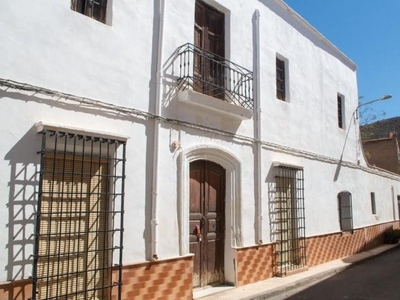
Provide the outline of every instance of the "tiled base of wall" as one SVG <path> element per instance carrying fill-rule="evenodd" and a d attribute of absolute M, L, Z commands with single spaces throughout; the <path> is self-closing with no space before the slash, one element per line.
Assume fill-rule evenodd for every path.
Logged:
<path fill-rule="evenodd" d="M 242 286 L 247 284 L 256 282 L 267 279 L 273 276 L 273 244 L 266 245 L 262 245 L 254 247 L 236 249 L 236 261 L 237 279 L 236 286 Z"/>
<path fill-rule="evenodd" d="M 0 300 L 25 300 L 29 299 L 32 295 L 32 281 L 30 280 L 19 280 L 17 281 L 16 281 L 0 285 Z"/>
<path fill-rule="evenodd" d="M 389 223 L 354 230 L 353 234 L 346 234 L 338 233 L 308 238 L 306 241 L 307 268 L 313 266 L 371 249 L 384 243 L 385 231 L 389 228 L 399 228 L 399 222 L 393 222 Z M 241 286 L 270 278 L 276 274 L 276 270 L 274 267 L 276 260 L 274 248 L 277 244 L 269 244 L 238 249 L 236 251 L 236 263 L 237 277 L 236 286 Z"/>
<path fill-rule="evenodd" d="M 192 300 L 192 288 L 193 256 L 188 256 L 179 258 L 154 262 L 147 262 L 123 267 L 122 274 L 122 279 L 123 283 L 121 291 L 123 300 L 132 300 L 136 299 L 145 300 L 154 300 L 158 299 L 169 300 Z M 19 280 L 14 282 L 5 284 L 0 284 L 0 300 L 26 300 L 31 297 L 32 289 L 31 280 Z M 117 300 L 117 288 L 113 288 L 112 293 L 112 300 Z M 117 275 L 118 270 L 113 270 L 113 277 Z"/>
<path fill-rule="evenodd" d="M 399 228 L 399 222 L 393 222 L 354 230 L 353 234 L 346 234 L 338 233 L 308 238 L 306 246 L 307 258 L 307 266 L 314 266 L 332 260 L 341 258 L 373 248 L 383 244 L 384 242 L 385 231 L 389 228 Z"/>
<path fill-rule="evenodd" d="M 189 256 L 154 262 L 147 262 L 123 267 L 122 274 L 122 300 L 143 299 L 188 300 L 192 299 L 192 290 L 193 256 Z M 376 247 L 384 243 L 385 231 L 389 228 L 399 228 L 400 222 L 393 222 L 354 230 L 353 234 L 346 234 L 338 233 L 307 238 L 306 242 L 307 248 L 307 267 L 314 266 L 332 260 L 344 257 Z M 275 244 L 270 244 L 236 249 L 236 287 L 264 280 L 273 277 L 276 272 L 274 267 L 276 260 L 274 249 Z M 26 300 L 31 297 L 31 280 L 21 280 L 10 283 L 0 284 L 0 300 Z M 117 289 L 113 288 L 112 300 L 117 300 Z M 117 270 L 114 270 L 113 276 L 117 276 Z"/>
<path fill-rule="evenodd" d="M 159 299 L 172 300 L 181 299 L 192 300 L 192 284 L 193 262 L 193 256 L 188 256 L 169 260 L 153 262 L 148 262 L 124 267 L 122 273 L 122 299 L 131 300 L 131 299 L 152 300 Z M 118 299 L 114 294 L 112 298 L 114 300 Z"/>

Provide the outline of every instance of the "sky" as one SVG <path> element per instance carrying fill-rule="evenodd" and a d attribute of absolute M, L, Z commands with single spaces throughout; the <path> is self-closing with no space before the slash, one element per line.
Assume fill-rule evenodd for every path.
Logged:
<path fill-rule="evenodd" d="M 367 114 L 377 115 L 380 119 L 385 119 L 400 116 L 400 0 L 283 0 L 293 9 L 329 40 L 357 65 L 358 91 L 361 103 L 377 99 L 387 94 L 391 94 L 392 98 L 385 101 L 380 101 L 364 107 L 368 109 L 364 117 L 368 118 Z"/>

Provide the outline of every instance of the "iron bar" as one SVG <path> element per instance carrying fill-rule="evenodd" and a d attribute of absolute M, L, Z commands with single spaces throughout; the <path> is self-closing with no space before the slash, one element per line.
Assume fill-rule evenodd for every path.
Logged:
<path fill-rule="evenodd" d="M 38 208 L 36 219 L 33 276 L 32 300 L 47 299 L 111 299 L 111 290 L 114 286 L 119 300 L 121 299 L 122 263 L 123 201 L 125 173 L 125 141 L 113 140 L 49 130 L 42 130 L 41 166 L 39 171 Z M 114 265 L 120 267 L 116 276 L 111 276 Z M 120 239 L 114 240 L 114 234 L 120 234 Z M 115 224 L 114 219 L 119 217 L 119 222 Z M 119 151 L 119 146 L 123 146 L 123 151 Z M 117 181 L 121 182 L 117 188 Z"/>
<path fill-rule="evenodd" d="M 303 170 L 291 167 L 279 166 L 277 169 L 277 174 L 275 178 L 276 186 L 274 202 L 275 210 L 275 220 L 277 224 L 276 232 L 277 240 L 277 253 L 278 257 L 277 264 L 278 270 L 277 275 L 284 276 L 290 271 L 304 267 L 306 263 L 305 219 L 304 196 L 304 185 Z"/>
<path fill-rule="evenodd" d="M 190 88 L 196 91 L 248 109 L 253 109 L 253 73 L 249 70 L 213 53 L 188 43 L 178 48 L 177 55 L 179 58 L 179 68 L 178 89 L 183 90 Z"/>

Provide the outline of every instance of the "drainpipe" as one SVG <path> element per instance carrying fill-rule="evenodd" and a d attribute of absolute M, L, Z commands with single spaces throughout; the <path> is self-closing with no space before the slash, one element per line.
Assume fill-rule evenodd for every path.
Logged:
<path fill-rule="evenodd" d="M 158 260 L 158 222 L 157 215 L 158 193 L 158 179 L 159 157 L 159 139 L 160 121 L 157 117 L 161 115 L 160 104 L 162 100 L 161 87 L 162 89 L 162 59 L 163 33 L 165 0 L 159 0 L 159 10 L 158 37 L 157 62 L 156 71 L 155 102 L 154 115 L 156 116 L 155 120 L 154 129 L 153 158 L 152 198 L 151 203 L 151 256 L 152 260 Z"/>
<path fill-rule="evenodd" d="M 257 218 L 257 244 L 263 244 L 262 237 L 262 192 L 262 146 L 261 137 L 262 139 L 261 130 L 261 110 L 260 87 L 260 24 L 259 26 L 260 18 L 260 14 L 259 10 L 256 10 L 254 16 L 254 55 L 255 53 L 254 62 L 254 94 L 255 104 L 255 126 L 256 152 L 257 154 L 255 162 L 256 172 L 256 184 Z"/>

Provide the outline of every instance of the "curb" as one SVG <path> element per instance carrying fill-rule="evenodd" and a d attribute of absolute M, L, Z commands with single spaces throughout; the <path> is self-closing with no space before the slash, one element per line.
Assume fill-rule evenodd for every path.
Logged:
<path fill-rule="evenodd" d="M 295 282 L 281 287 L 275 288 L 266 292 L 261 293 L 248 297 L 242 298 L 239 300 L 260 300 L 267 299 L 292 290 L 314 283 L 316 283 L 332 276 L 349 268 L 355 264 L 349 264 L 351 265 L 339 267 L 332 270 L 328 270 L 299 280 Z"/>

